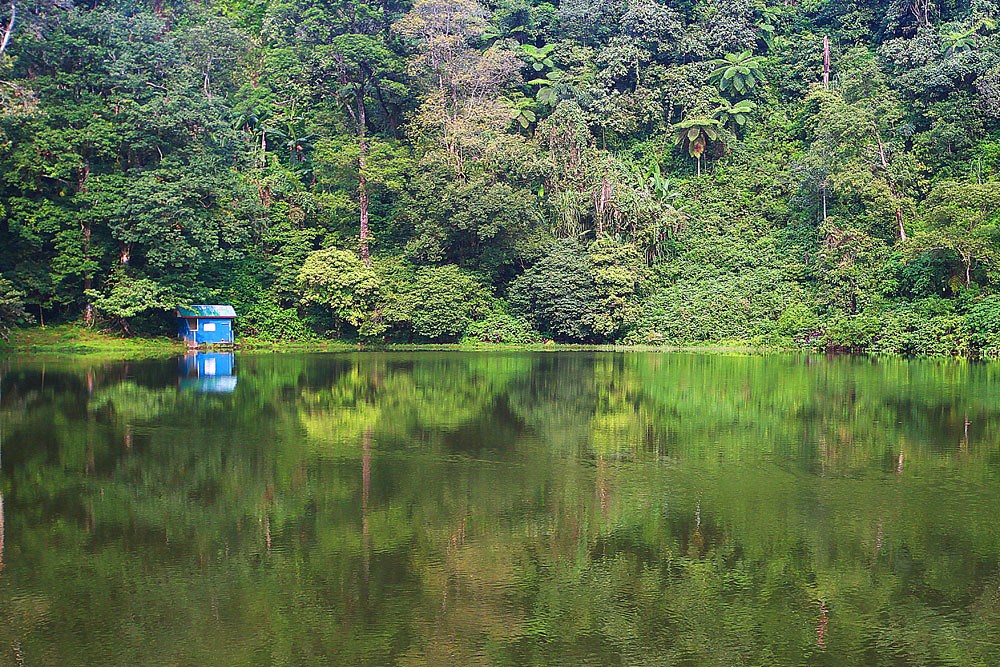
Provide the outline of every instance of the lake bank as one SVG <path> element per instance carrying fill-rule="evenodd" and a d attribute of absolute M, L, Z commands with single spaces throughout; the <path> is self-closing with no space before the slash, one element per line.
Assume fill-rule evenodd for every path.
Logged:
<path fill-rule="evenodd" d="M 463 343 L 394 343 L 376 344 L 354 341 L 321 339 L 296 341 L 273 341 L 241 336 L 238 340 L 238 350 L 244 352 L 331 352 L 352 350 L 453 351 L 649 351 L 661 352 L 682 351 L 755 353 L 803 351 L 798 348 L 773 345 L 755 345 L 745 341 L 716 342 L 699 345 L 626 345 L 573 344 L 548 342 L 531 344 Z M 185 348 L 182 342 L 165 336 L 125 338 L 84 327 L 61 325 L 43 328 L 12 329 L 8 341 L 0 341 L 0 354 L 44 354 L 107 355 L 137 357 L 167 356 L 183 353 Z"/>
<path fill-rule="evenodd" d="M 545 352 L 566 351 L 637 351 L 660 352 L 697 352 L 755 354 L 798 352 L 815 354 L 854 355 L 873 357 L 991 359 L 995 357 L 954 354 L 902 354 L 884 351 L 876 352 L 836 348 L 830 349 L 804 347 L 792 344 L 764 344 L 751 341 L 709 341 L 685 345 L 660 344 L 656 345 L 593 344 L 544 342 L 527 344 L 475 343 L 377 343 L 347 340 L 321 339 L 275 341 L 245 336 L 239 336 L 236 351 L 267 353 L 313 353 L 355 351 L 529 351 Z M 95 329 L 70 325 L 11 329 L 8 341 L 0 341 L 0 355 L 81 355 L 120 358 L 150 358 L 183 354 L 186 348 L 181 341 L 166 336 L 144 337 L 127 337 L 101 332 Z"/>

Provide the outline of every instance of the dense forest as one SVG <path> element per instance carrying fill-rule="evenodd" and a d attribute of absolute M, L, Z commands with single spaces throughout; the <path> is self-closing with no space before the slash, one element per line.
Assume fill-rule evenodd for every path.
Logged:
<path fill-rule="evenodd" d="M 881 352 L 945 354 L 1000 353 L 1000 8 L 992 1 L 870 0 L 563 0 L 557 4 L 533 0 L 230 0 L 16 0 L 0 7 L 0 307 L 6 324 L 71 322 L 133 334 L 166 331 L 176 303 L 232 303 L 243 335 L 274 339 L 334 337 L 372 341 L 609 342 L 638 344 L 715 342 L 774 343 Z"/>

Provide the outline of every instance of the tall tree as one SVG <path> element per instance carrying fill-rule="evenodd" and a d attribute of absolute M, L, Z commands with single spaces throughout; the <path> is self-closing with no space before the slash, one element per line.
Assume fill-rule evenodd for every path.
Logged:
<path fill-rule="evenodd" d="M 394 25 L 396 30 L 416 43 L 417 53 L 412 64 L 420 74 L 425 93 L 415 122 L 438 139 L 455 165 L 460 176 L 464 175 L 466 161 L 471 157 L 481 156 L 485 150 L 508 126 L 515 106 L 502 96 L 501 87 L 517 79 L 522 62 L 516 54 L 493 44 L 481 53 L 473 44 L 484 34 L 488 25 L 488 12 L 475 0 L 417 0 L 411 10 Z"/>
<path fill-rule="evenodd" d="M 399 60 L 386 46 L 380 37 L 363 34 L 348 34 L 335 37 L 329 47 L 323 49 L 323 55 L 328 58 L 337 77 L 340 88 L 336 92 L 336 98 L 350 116 L 357 141 L 358 196 L 360 217 L 359 232 L 359 245 L 361 257 L 365 263 L 369 263 L 369 210 L 370 204 L 368 184 L 368 118 L 366 107 L 369 96 L 378 92 L 380 84 L 390 76 L 399 72 L 400 68 Z"/>

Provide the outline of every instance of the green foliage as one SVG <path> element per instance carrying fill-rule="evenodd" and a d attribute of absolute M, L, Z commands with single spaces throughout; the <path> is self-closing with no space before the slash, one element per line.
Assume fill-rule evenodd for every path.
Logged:
<path fill-rule="evenodd" d="M 718 129 L 721 124 L 720 120 L 702 117 L 693 117 L 685 120 L 673 126 L 675 144 L 683 147 L 691 157 L 700 158 L 705 151 L 710 141 L 716 140 L 719 136 Z"/>
<path fill-rule="evenodd" d="M 617 340 L 626 331 L 636 325 L 639 314 L 639 305 L 648 291 L 648 271 L 643 257 L 634 244 L 621 243 L 606 237 L 602 237 L 590 245 L 586 254 L 596 293 L 587 322 L 592 331 L 604 340 Z"/>
<path fill-rule="evenodd" d="M 373 268 L 367 265 L 352 251 L 329 248 L 311 253 L 306 259 L 298 275 L 298 286 L 301 291 L 303 302 L 317 304 L 329 309 L 337 325 L 347 324 L 364 334 L 376 334 L 382 332 L 381 315 L 385 302 L 383 282 Z"/>
<path fill-rule="evenodd" d="M 528 318 L 538 330 L 560 340 L 592 340 L 595 333 L 590 325 L 595 304 L 599 296 L 586 252 L 578 243 L 572 240 L 565 240 L 553 244 L 542 258 L 513 282 L 510 288 L 510 297 L 513 308 Z"/>
<path fill-rule="evenodd" d="M 676 345 L 710 342 L 739 342 L 743 344 L 777 344 L 791 336 L 808 336 L 813 322 L 803 301 L 805 296 L 795 284 L 783 279 L 780 272 L 774 269 L 762 269 L 743 275 L 722 273 L 711 277 L 697 273 L 690 277 L 677 276 L 676 281 L 656 289 L 642 305 L 635 328 L 626 339 L 633 343 L 664 343 Z"/>
<path fill-rule="evenodd" d="M 512 345 L 526 345 L 541 342 L 541 336 L 531 326 L 525 318 L 516 316 L 499 307 L 493 307 L 488 310 L 482 318 L 468 325 L 465 335 L 461 340 L 462 343 L 488 343 Z"/>
<path fill-rule="evenodd" d="M 1000 198 L 1000 70 L 994 9 L 978 4 L 761 5 L 744 0 L 698 0 L 682 5 L 612 0 L 525 1 L 425 0 L 398 6 L 352 0 L 321 4 L 290 0 L 276 4 L 238 2 L 209 7 L 39 4 L 26 8 L 0 61 L 0 270 L 27 311 L 50 323 L 86 321 L 97 298 L 109 323 L 147 334 L 172 328 L 168 312 L 153 306 L 161 294 L 237 305 L 244 331 L 262 339 L 302 340 L 326 334 L 386 341 L 455 340 L 484 323 L 483 337 L 515 339 L 527 330 L 496 313 L 512 312 L 561 341 L 706 341 L 720 338 L 836 346 L 882 352 L 975 353 L 960 325 L 977 298 L 1000 292 L 1000 235 L 995 204 Z M 496 305 L 454 313 L 444 305 L 473 287 L 458 276 L 473 277 Z M 434 293 L 424 282 L 442 282 L 434 317 L 417 310 L 413 292 Z M 921 316 L 933 299 L 944 299 L 952 310 Z M 824 35 L 829 37 L 830 82 L 823 85 Z"/>
<path fill-rule="evenodd" d="M 742 96 L 748 95 L 756 88 L 763 85 L 765 81 L 762 71 L 760 57 L 754 55 L 748 50 L 738 54 L 734 53 L 728 54 L 723 58 L 712 60 L 709 64 L 717 67 L 710 75 L 710 80 L 718 83 L 720 90 L 725 94 L 736 94 Z"/>
<path fill-rule="evenodd" d="M 1000 297 L 995 295 L 977 300 L 969 309 L 965 319 L 964 326 L 971 348 L 986 356 L 993 357 L 1000 356 Z"/>
<path fill-rule="evenodd" d="M 172 311 L 179 302 L 170 289 L 145 278 L 132 278 L 123 272 L 116 275 L 104 292 L 90 291 L 86 295 L 93 299 L 93 306 L 97 313 L 105 318 L 114 327 L 119 327 L 126 333 L 131 333 L 130 319 L 152 311 Z"/>
<path fill-rule="evenodd" d="M 453 265 L 426 267 L 415 272 L 411 287 L 403 298 L 410 304 L 408 309 L 414 332 L 419 336 L 434 341 L 455 341 L 466 333 L 472 323 L 486 313 L 489 300 L 489 291 L 479 280 Z"/>
<path fill-rule="evenodd" d="M 718 119 L 723 127 L 729 126 L 731 130 L 735 130 L 745 125 L 751 114 L 756 108 L 756 104 L 749 100 L 742 100 L 734 104 L 723 98 L 718 101 L 720 105 L 713 114 Z"/>
<path fill-rule="evenodd" d="M 926 225 L 912 241 L 911 250 L 918 252 L 950 252 L 959 260 L 964 270 L 964 280 L 967 286 L 971 283 L 973 264 L 980 265 L 990 271 L 997 270 L 1000 259 L 1000 181 L 975 184 L 945 181 L 938 184 L 926 199 Z"/>
<path fill-rule="evenodd" d="M 0 337 L 7 339 L 11 327 L 34 320 L 26 311 L 24 303 L 25 293 L 15 289 L 12 283 L 0 276 Z"/>

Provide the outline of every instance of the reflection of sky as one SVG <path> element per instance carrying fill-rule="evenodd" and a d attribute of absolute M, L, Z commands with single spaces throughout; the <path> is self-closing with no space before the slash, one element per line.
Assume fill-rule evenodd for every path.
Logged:
<path fill-rule="evenodd" d="M 181 357 L 179 365 L 179 388 L 184 389 L 192 389 L 199 392 L 214 393 L 226 393 L 234 391 L 237 383 L 237 378 L 234 374 L 235 359 L 232 353 L 195 352 Z"/>

